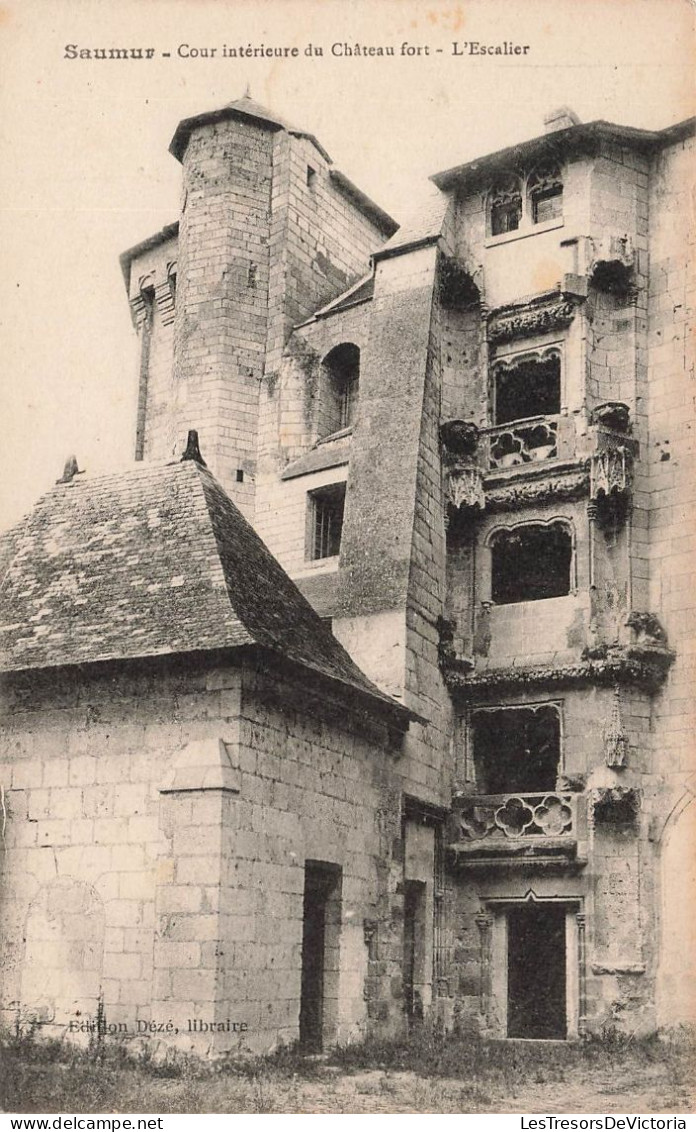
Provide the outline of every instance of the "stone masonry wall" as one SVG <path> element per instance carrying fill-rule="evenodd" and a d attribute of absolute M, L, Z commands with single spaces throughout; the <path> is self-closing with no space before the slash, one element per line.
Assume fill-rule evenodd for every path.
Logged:
<path fill-rule="evenodd" d="M 653 763 L 650 781 L 659 797 L 654 835 L 659 871 L 657 929 L 663 950 L 658 975 L 658 1018 L 663 1024 L 696 1019 L 693 960 L 696 949 L 693 862 L 694 730 L 693 692 L 696 675 L 696 592 L 694 511 L 696 504 L 694 349 L 694 262 L 693 137 L 667 147 L 657 160 L 651 174 L 650 218 L 649 397 L 648 489 L 650 500 L 650 608 L 658 611 L 677 656 L 664 689 L 654 700 L 650 741 Z M 681 861 L 670 846 L 680 846 Z"/>
<path fill-rule="evenodd" d="M 138 396 L 135 447 L 135 459 L 161 459 L 171 455 L 180 439 L 171 409 L 174 391 L 173 368 L 175 289 L 172 279 L 172 269 L 176 271 L 178 241 L 174 235 L 146 251 L 130 262 L 129 299 L 140 345 Z"/>
<path fill-rule="evenodd" d="M 392 909 L 382 880 L 391 829 L 399 827 L 398 797 L 389 788 L 391 762 L 386 731 L 363 715 L 362 723 L 325 692 L 323 705 L 305 692 L 303 679 L 230 667 L 155 662 L 127 667 L 105 666 L 80 675 L 63 672 L 8 680 L 3 690 L 4 737 L 0 769 L 8 820 L 0 870 L 4 944 L 0 981 L 3 1024 L 36 1020 L 49 1035 L 94 1019 L 101 998 L 109 1029 L 130 1037 L 150 1032 L 149 1022 L 172 1026 L 154 1035 L 203 1052 L 213 1047 L 264 1050 L 298 1036 L 304 866 L 306 858 L 329 862 L 343 868 L 339 1003 L 330 1039 L 348 1040 L 377 1018 L 392 1029 L 400 1025 L 400 990 L 385 967 L 380 979 L 370 970 L 364 923 L 388 922 Z M 188 1019 L 224 1025 L 191 1033 Z M 227 1019 L 247 1027 L 225 1029 Z"/>

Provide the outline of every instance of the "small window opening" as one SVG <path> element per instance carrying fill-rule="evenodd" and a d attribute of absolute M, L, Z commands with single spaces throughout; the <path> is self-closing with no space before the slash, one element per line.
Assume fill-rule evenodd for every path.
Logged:
<path fill-rule="evenodd" d="M 557 705 L 546 704 L 537 706 L 474 711 L 472 718 L 473 752 L 477 791 L 482 794 L 535 793 L 555 790 L 560 760 L 560 715 Z"/>
<path fill-rule="evenodd" d="M 560 356 L 555 353 L 544 357 L 530 357 L 497 364 L 494 372 L 495 424 L 502 424 L 531 417 L 557 415 L 561 408 L 561 371 Z"/>
<path fill-rule="evenodd" d="M 562 215 L 562 186 L 557 186 L 542 192 L 535 193 L 532 199 L 532 215 L 534 224 L 543 223 L 558 218 Z"/>
<path fill-rule="evenodd" d="M 547 525 L 531 524 L 499 532 L 492 543 L 492 601 L 497 604 L 506 604 L 553 598 L 570 594 L 571 585 L 572 539 L 567 525 L 559 522 Z"/>
<path fill-rule="evenodd" d="M 352 343 L 343 343 L 330 351 L 323 363 L 326 376 L 326 395 L 320 410 L 322 415 L 320 422 L 319 434 L 323 437 L 353 426 L 356 416 L 359 391 L 360 349 Z"/>
<path fill-rule="evenodd" d="M 511 178 L 497 187 L 492 194 L 490 200 L 490 234 L 494 236 L 518 230 L 522 216 L 522 195 L 517 178 Z"/>
<path fill-rule="evenodd" d="M 244 473 L 243 469 L 236 469 L 236 483 L 244 483 Z"/>
<path fill-rule="evenodd" d="M 313 191 L 316 187 L 316 179 L 317 175 L 316 170 L 312 167 L 308 165 L 306 171 L 306 183 L 309 189 Z"/>
<path fill-rule="evenodd" d="M 531 174 L 528 183 L 528 190 L 531 207 L 532 224 L 538 224 L 562 217 L 563 207 L 563 184 L 560 171 L 557 167 L 550 166 L 537 170 Z"/>
<path fill-rule="evenodd" d="M 319 489 L 310 493 L 310 559 L 318 560 L 339 555 L 344 512 L 345 494 L 345 483 Z"/>

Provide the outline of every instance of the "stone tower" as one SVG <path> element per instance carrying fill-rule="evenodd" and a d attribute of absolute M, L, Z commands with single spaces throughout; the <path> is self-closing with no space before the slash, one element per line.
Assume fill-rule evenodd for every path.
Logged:
<path fill-rule="evenodd" d="M 123 258 L 135 319 L 142 341 L 136 458 L 161 459 L 181 449 L 189 428 L 197 427 L 207 463 L 243 511 L 253 517 L 261 395 L 264 382 L 272 391 L 283 350 L 292 328 L 356 278 L 365 267 L 372 249 L 394 231 L 395 223 L 334 168 L 328 155 L 314 137 L 294 128 L 246 96 L 220 109 L 181 121 L 169 148 L 184 170 L 180 222 L 126 253 Z M 130 269 L 136 261 L 139 275 Z"/>

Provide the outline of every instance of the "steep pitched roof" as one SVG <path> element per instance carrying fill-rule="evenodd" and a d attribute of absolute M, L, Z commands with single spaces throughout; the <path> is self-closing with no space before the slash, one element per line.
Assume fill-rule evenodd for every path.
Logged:
<path fill-rule="evenodd" d="M 0 670 L 13 671 L 190 652 L 257 646 L 389 706 L 405 722 L 411 713 L 377 689 L 357 667 L 210 473 L 192 460 L 163 465 L 143 465 L 127 472 L 90 478 L 80 475 L 50 490 L 12 534 L 10 562 L 0 580 Z"/>
<path fill-rule="evenodd" d="M 389 258 L 438 241 L 442 233 L 446 215 L 450 202 L 447 196 L 437 188 L 430 184 L 421 189 L 405 222 L 373 255 L 373 261 Z"/>

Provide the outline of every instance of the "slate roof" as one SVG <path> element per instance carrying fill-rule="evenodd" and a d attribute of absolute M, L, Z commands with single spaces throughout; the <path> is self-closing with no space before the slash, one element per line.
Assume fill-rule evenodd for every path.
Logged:
<path fill-rule="evenodd" d="M 0 670 L 12 671 L 250 646 L 259 647 L 380 702 L 404 725 L 412 713 L 373 686 L 338 642 L 211 474 L 192 459 L 165 465 L 142 465 L 130 471 L 96 477 L 76 475 L 70 483 L 59 483 L 39 501 L 31 514 L 2 539 L 8 561 L 0 581 Z"/>
<path fill-rule="evenodd" d="M 438 189 L 429 184 L 420 191 L 409 215 L 402 226 L 392 235 L 390 239 L 373 254 L 374 261 L 391 257 L 419 247 L 437 242 L 442 233 L 445 218 L 450 202 L 448 197 Z"/>
<path fill-rule="evenodd" d="M 574 148 L 581 150 L 603 140 L 614 144 L 631 146 L 642 152 L 650 152 L 693 134 L 696 119 L 690 118 L 661 130 L 655 131 L 623 126 L 602 120 L 577 124 L 547 133 L 432 175 L 430 179 L 443 191 L 448 191 L 464 182 L 473 181 L 499 168 L 508 168 L 518 162 L 532 160 L 551 155 L 559 157 L 565 152 Z"/>

